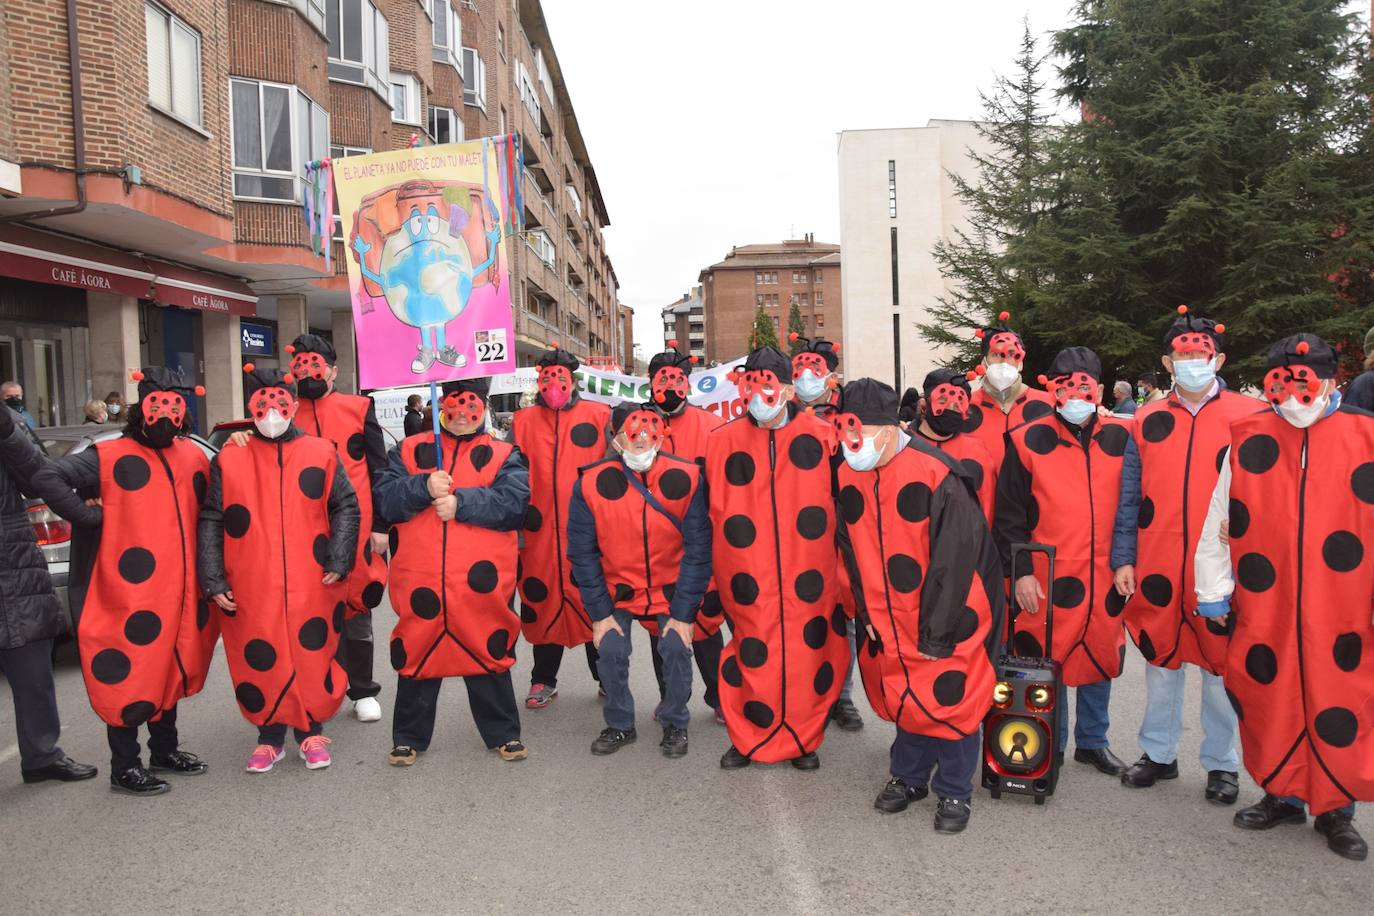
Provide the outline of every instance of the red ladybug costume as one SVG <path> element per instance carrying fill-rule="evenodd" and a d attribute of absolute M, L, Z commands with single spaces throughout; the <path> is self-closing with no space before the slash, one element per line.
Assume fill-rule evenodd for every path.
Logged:
<path fill-rule="evenodd" d="M 605 457 L 610 414 L 609 407 L 581 400 L 571 375 L 580 365 L 576 357 L 556 346 L 539 358 L 539 402 L 516 412 L 513 418 L 513 440 L 526 459 L 530 473 L 530 505 L 525 524 L 524 545 L 520 553 L 522 631 L 527 641 L 534 645 L 553 644 L 571 648 L 590 641 L 590 623 L 566 558 L 567 508 L 579 468 Z"/>
<path fill-rule="evenodd" d="M 333 444 L 290 425 L 275 440 L 256 433 L 245 447 L 223 449 L 212 462 L 209 492 L 200 516 L 200 581 L 206 596 L 231 594 L 237 609 L 222 611 L 224 643 L 236 699 L 246 720 L 259 726 L 288 724 L 303 732 L 332 717 L 343 699 L 347 679 L 334 657 L 347 609 L 345 583 L 326 585 L 321 580 L 327 572 L 346 577 L 354 562 L 360 519 L 356 498 Z M 271 411 L 289 419 L 296 394 L 290 377 L 268 370 L 252 370 L 246 386 L 250 417 L 260 422 Z"/>
<path fill-rule="evenodd" d="M 1232 422 L 1264 409 L 1259 400 L 1229 391 L 1218 381 L 1219 391 L 1193 414 L 1182 402 L 1177 391 L 1140 408 L 1135 415 L 1132 434 L 1139 457 L 1141 481 L 1135 571 L 1137 590 L 1126 603 L 1124 621 L 1128 632 L 1148 663 L 1173 670 L 1188 662 L 1217 675 L 1223 671 L 1230 633 L 1222 624 L 1197 616 L 1193 558 L 1210 498 L 1230 443 Z M 1213 356 L 1220 350 L 1224 327 L 1202 318 L 1185 314 L 1166 334 L 1171 353 L 1207 352 Z"/>
<path fill-rule="evenodd" d="M 733 746 L 744 757 L 763 762 L 789 760 L 813 752 L 821 743 L 829 711 L 842 685 L 848 654 L 843 611 L 837 608 L 837 565 L 829 457 L 834 450 L 835 434 L 832 424 L 783 405 L 791 416 L 781 428 L 764 428 L 749 415 L 722 425 L 708 438 L 706 468 L 712 528 L 714 572 L 732 628 L 732 640 L 724 650 L 720 674 L 722 707 Z M 756 350 L 745 364 L 740 390 L 745 399 L 775 407 L 791 375 L 790 361 L 773 347 Z"/>
<path fill-rule="evenodd" d="M 1119 499 L 1122 462 L 1131 434 L 1129 421 L 1097 418 L 1093 413 L 1078 427 L 1056 415 L 1012 429 L 998 481 L 994 530 L 1005 567 L 1009 568 L 1011 544 L 1035 542 L 1056 546 L 1054 583 L 1041 582 L 1041 588 L 1054 599 L 1054 642 L 1049 654 L 1063 666 L 1063 683 L 1075 687 L 1115 678 L 1121 673 L 1125 650 L 1121 616 L 1125 601 L 1116 593 L 1109 561 L 1112 535 Z M 1060 353 L 1049 373 L 1059 401 L 1084 400 L 1093 408 L 1098 406 L 1100 366 L 1093 352 L 1076 346 Z M 1044 613 L 1017 617 L 1015 638 L 1018 655 L 1044 656 Z M 1013 580 L 1033 572 L 1027 565 L 1011 571 Z M 1030 562 L 1024 554 L 1018 562 Z"/>
<path fill-rule="evenodd" d="M 1306 428 L 1298 428 L 1270 409 L 1233 422 L 1227 467 L 1218 483 L 1197 555 L 1200 611 L 1213 614 L 1212 602 L 1234 588 L 1229 610 L 1234 622 L 1223 679 L 1239 720 L 1245 767 L 1267 794 L 1305 799 L 1315 815 L 1374 798 L 1374 626 L 1371 622 L 1374 583 L 1374 418 L 1363 410 L 1328 407 L 1325 415 Z M 1322 381 L 1335 375 L 1336 355 L 1318 336 L 1302 334 L 1282 340 L 1271 350 L 1264 391 L 1273 404 L 1312 404 Z M 1229 517 L 1229 550 L 1217 544 L 1219 523 Z M 1208 559 L 1221 556 L 1220 571 Z"/>
<path fill-rule="evenodd" d="M 1005 450 L 1004 435 L 1026 422 L 1051 416 L 1054 411 L 1054 399 L 1044 391 L 1026 387 L 1012 397 L 1009 404 L 993 396 L 991 384 L 985 374 L 979 389 L 971 393 L 968 413 L 963 426 L 963 432 L 971 434 L 985 447 L 997 467 L 1001 466 Z M 997 325 L 979 330 L 978 335 L 984 360 L 991 354 L 999 356 L 1020 370 L 1026 354 L 1022 337 L 1007 326 L 1008 313 L 1002 312 Z M 1009 392 L 1023 383 L 1018 380 Z"/>
<path fill-rule="evenodd" d="M 912 430 L 957 461 L 974 489 L 988 525 L 992 526 L 998 466 L 989 451 L 976 437 L 961 431 L 969 411 L 970 390 L 968 374 L 948 369 L 937 369 L 928 374 L 923 384 L 926 407 L 924 415 Z M 927 428 L 936 435 L 926 435 Z"/>

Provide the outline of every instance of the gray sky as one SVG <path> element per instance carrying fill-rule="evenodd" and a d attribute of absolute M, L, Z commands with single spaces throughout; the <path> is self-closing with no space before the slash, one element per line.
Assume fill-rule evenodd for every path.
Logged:
<path fill-rule="evenodd" d="M 659 309 L 692 287 L 700 269 L 723 258 L 732 245 L 773 241 L 813 232 L 817 240 L 839 243 L 836 136 L 840 130 L 924 125 L 929 118 L 975 118 L 980 112 L 978 92 L 989 88 L 996 74 L 1010 72 L 1026 14 L 1039 35 L 1068 24 L 1072 0 L 847 0 L 838 3 L 813 0 L 542 0 L 558 57 L 612 219 L 606 239 L 624 302 L 636 308 L 635 338 L 650 356 L 662 343 Z"/>

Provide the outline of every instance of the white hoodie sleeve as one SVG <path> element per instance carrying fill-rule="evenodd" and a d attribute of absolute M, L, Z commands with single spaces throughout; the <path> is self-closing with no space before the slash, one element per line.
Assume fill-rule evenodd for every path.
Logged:
<path fill-rule="evenodd" d="M 1221 539 L 1221 524 L 1229 519 L 1231 472 L 1228 453 L 1223 457 L 1220 475 L 1212 494 L 1195 555 L 1195 590 L 1200 605 L 1228 599 L 1234 590 L 1230 543 Z"/>

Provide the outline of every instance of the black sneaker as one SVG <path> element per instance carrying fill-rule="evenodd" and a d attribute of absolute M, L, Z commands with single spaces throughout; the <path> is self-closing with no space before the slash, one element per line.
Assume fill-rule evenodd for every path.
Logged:
<path fill-rule="evenodd" d="M 970 802 L 948 798 L 939 799 L 934 821 L 934 828 L 936 832 L 945 833 L 955 833 L 962 832 L 967 826 L 971 813 L 971 807 Z"/>
<path fill-rule="evenodd" d="M 886 814 L 904 812 L 911 802 L 919 801 L 927 797 L 929 792 L 928 787 L 924 786 L 909 786 L 903 780 L 894 777 L 887 782 L 874 802 L 874 807 L 881 812 Z"/>
<path fill-rule="evenodd" d="M 208 771 L 208 765 L 195 754 L 181 750 L 177 750 L 165 755 L 151 755 L 149 770 L 154 773 L 161 772 L 168 772 L 187 775 L 202 774 Z"/>
<path fill-rule="evenodd" d="M 1355 828 L 1351 816 L 1339 811 L 1331 811 L 1317 816 L 1314 820 L 1314 830 L 1326 837 L 1328 848 L 1340 856 L 1355 861 L 1362 861 L 1366 859 L 1368 851 L 1367 843 Z"/>
<path fill-rule="evenodd" d="M 664 757 L 675 758 L 686 756 L 688 749 L 688 737 L 686 729 L 672 726 L 664 726 L 663 735 L 660 745 Z"/>
<path fill-rule="evenodd" d="M 795 758 L 791 759 L 790 763 L 795 768 L 799 770 L 811 771 L 818 769 L 820 765 L 817 753 L 813 751 L 801 755 Z"/>
<path fill-rule="evenodd" d="M 591 752 L 595 755 L 601 756 L 613 754 L 626 744 L 632 743 L 638 738 L 635 729 L 623 730 L 607 727 L 600 734 L 593 742 L 591 746 Z"/>
<path fill-rule="evenodd" d="M 862 729 L 864 725 L 863 720 L 854 704 L 848 700 L 840 699 L 831 706 L 830 719 L 841 729 L 847 731 L 857 731 Z"/>
<path fill-rule="evenodd" d="M 169 783 L 153 775 L 139 764 L 120 773 L 112 773 L 110 777 L 111 789 L 115 792 L 141 797 L 162 794 L 170 791 L 171 787 Z"/>
<path fill-rule="evenodd" d="M 720 767 L 727 770 L 747 767 L 752 763 L 750 759 L 739 751 L 732 745 L 720 759 Z"/>

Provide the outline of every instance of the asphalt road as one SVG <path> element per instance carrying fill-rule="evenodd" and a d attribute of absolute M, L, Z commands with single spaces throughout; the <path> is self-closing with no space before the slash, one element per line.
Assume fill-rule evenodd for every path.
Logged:
<path fill-rule="evenodd" d="M 393 618 L 385 605 L 377 611 L 377 667 L 383 687 L 383 722 L 361 725 L 346 706 L 328 727 L 335 762 L 328 770 L 308 772 L 293 752 L 268 775 L 249 775 L 242 768 L 256 735 L 237 713 L 223 658 L 217 658 L 205 692 L 182 705 L 182 744 L 210 761 L 208 775 L 181 778 L 166 796 L 140 800 L 110 793 L 104 729 L 87 704 L 78 668 L 67 664 L 57 674 L 66 752 L 102 767 L 98 779 L 78 784 L 21 785 L 8 687 L 0 687 L 0 913 L 340 911 L 351 913 L 904 913 L 922 910 L 987 913 L 1369 913 L 1374 910 L 1374 861 L 1354 864 L 1333 856 L 1310 827 L 1285 826 L 1257 836 L 1231 827 L 1231 813 L 1202 800 L 1205 777 L 1196 761 L 1199 731 L 1191 722 L 1181 751 L 1182 776 L 1150 790 L 1132 790 L 1071 760 L 1047 806 L 975 792 L 972 825 L 960 836 L 932 833 L 933 798 L 891 817 L 877 814 L 870 804 L 884 781 L 892 728 L 866 710 L 866 727 L 856 735 L 830 730 L 817 772 L 800 773 L 785 765 L 724 772 L 716 765 L 727 739 L 698 698 L 694 703 L 690 754 L 681 760 L 662 759 L 649 715 L 655 695 L 644 633 L 635 636 L 634 683 L 641 700 L 639 742 L 608 758 L 593 758 L 587 746 L 603 725 L 595 689 L 580 652 L 566 656 L 560 696 L 548 709 L 523 713 L 528 761 L 506 764 L 480 746 L 460 684 L 445 688 L 433 748 L 410 770 L 386 765 L 394 682 L 384 649 Z M 1133 653 L 1113 695 L 1112 745 L 1124 759 L 1138 756 L 1134 735 L 1144 706 L 1143 661 Z M 516 689 L 527 684 L 529 650 L 521 646 Z M 1243 774 L 1241 804 L 1257 801 L 1260 792 Z M 1194 717 L 1199 695 L 1194 680 L 1186 707 Z"/>

